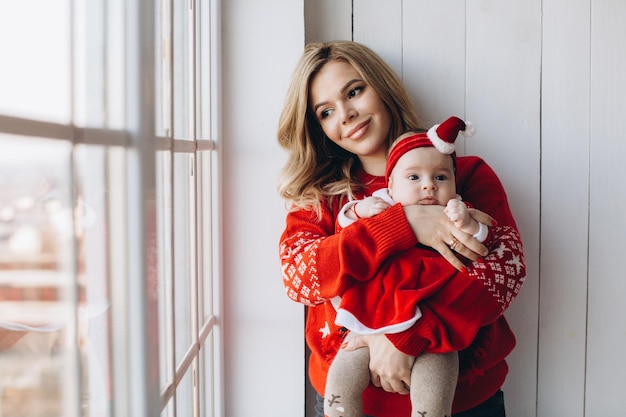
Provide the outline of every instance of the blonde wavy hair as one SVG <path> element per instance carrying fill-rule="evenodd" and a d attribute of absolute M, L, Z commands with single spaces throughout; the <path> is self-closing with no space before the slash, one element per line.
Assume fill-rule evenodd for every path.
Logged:
<path fill-rule="evenodd" d="M 278 142 L 288 153 L 288 159 L 278 178 L 278 192 L 287 202 L 291 210 L 304 209 L 313 210 L 321 217 L 321 201 L 325 199 L 332 204 L 343 198 L 351 198 L 364 185 L 359 183 L 355 175 L 356 169 L 361 165 L 357 155 L 347 152 L 326 137 L 310 105 L 309 96 L 311 81 L 327 62 L 337 60 L 346 62 L 353 66 L 366 83 L 377 92 L 391 114 L 391 126 L 387 139 L 387 146 L 400 134 L 409 130 L 423 130 L 412 101 L 398 76 L 375 52 L 361 44 L 349 41 L 336 41 L 325 43 L 311 43 L 307 45 L 295 69 L 288 89 L 279 121 L 278 134 Z"/>

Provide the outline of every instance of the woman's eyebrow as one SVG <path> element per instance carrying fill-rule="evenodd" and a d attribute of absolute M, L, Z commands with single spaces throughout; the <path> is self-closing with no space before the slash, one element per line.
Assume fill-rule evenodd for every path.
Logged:
<path fill-rule="evenodd" d="M 341 93 L 343 93 L 347 90 L 348 90 L 351 85 L 357 82 L 359 82 L 362 80 L 358 79 L 353 79 L 349 81 L 348 81 L 341 90 Z"/>
<path fill-rule="evenodd" d="M 352 84 L 362 81 L 363 80 L 357 79 L 351 79 L 340 89 L 340 93 L 342 94 L 351 87 Z M 317 112 L 317 109 L 322 106 L 328 103 L 328 101 L 324 101 L 319 103 L 314 106 L 314 112 Z"/>
<path fill-rule="evenodd" d="M 329 101 L 324 101 L 319 103 L 314 106 L 314 113 L 317 113 L 318 108 L 323 106 L 327 104 L 328 102 Z"/>

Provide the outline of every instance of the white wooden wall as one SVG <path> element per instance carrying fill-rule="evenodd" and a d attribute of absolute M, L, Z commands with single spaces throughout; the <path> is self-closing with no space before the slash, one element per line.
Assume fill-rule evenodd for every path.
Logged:
<path fill-rule="evenodd" d="M 374 48 L 401 75 L 428 123 L 435 123 L 454 113 L 476 123 L 477 135 L 466 142 L 465 153 L 479 155 L 486 159 L 503 181 L 524 240 L 528 274 L 522 293 L 506 313 L 519 341 L 509 360 L 511 370 L 504 390 L 509 417 L 554 416 L 620 417 L 626 414 L 626 276 L 622 262 L 626 246 L 626 101 L 626 0 L 305 0 L 305 40 L 353 39 Z"/>
<path fill-rule="evenodd" d="M 289 300 L 285 294 L 279 263 L 278 242 L 285 222 L 285 207 L 276 190 L 278 172 L 286 159 L 278 145 L 276 135 L 279 116 L 291 73 L 304 45 L 303 0 L 221 0 L 222 100 L 221 106 L 223 171 L 224 249 L 224 378 L 225 414 L 218 417 L 296 417 L 304 415 L 304 307 Z"/>
<path fill-rule="evenodd" d="M 477 125 L 477 135 L 467 142 L 465 153 L 482 155 L 502 178 L 524 239 L 529 273 L 521 294 L 507 313 L 519 341 L 510 359 L 511 370 L 505 387 L 508 417 L 622 417 L 626 415 L 626 313 L 626 278 L 621 262 L 626 246 L 626 143 L 626 0 L 224 0 L 222 4 L 223 118 L 225 191 L 223 197 L 225 242 L 225 417 L 260 415 L 291 417 L 304 415 L 304 352 L 302 307 L 287 300 L 281 284 L 276 245 L 284 223 L 284 207 L 275 192 L 276 175 L 284 159 L 275 139 L 278 117 L 289 78 L 306 40 L 355 39 L 375 48 L 401 75 L 429 123 L 453 113 L 466 117 Z"/>

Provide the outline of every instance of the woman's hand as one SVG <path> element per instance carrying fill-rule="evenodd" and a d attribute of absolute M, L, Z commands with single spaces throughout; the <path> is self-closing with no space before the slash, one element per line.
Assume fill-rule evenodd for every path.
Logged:
<path fill-rule="evenodd" d="M 364 347 L 368 347 L 370 356 L 370 365 L 369 363 L 372 384 L 378 387 L 382 387 L 386 392 L 393 392 L 401 394 L 408 394 L 411 377 L 411 371 L 415 358 L 400 351 L 382 334 L 374 335 L 357 335 L 343 348 L 347 350 L 353 350 Z"/>
<path fill-rule="evenodd" d="M 488 249 L 471 235 L 467 234 L 456 228 L 444 212 L 444 207 L 433 205 L 411 205 L 403 207 L 405 214 L 419 243 L 437 250 L 449 263 L 459 270 L 465 270 L 464 264 L 454 253 L 455 252 L 475 262 L 478 257 L 487 255 Z M 475 209 L 469 209 L 471 217 L 477 221 L 487 225 L 493 224 L 493 219 L 487 214 Z"/>

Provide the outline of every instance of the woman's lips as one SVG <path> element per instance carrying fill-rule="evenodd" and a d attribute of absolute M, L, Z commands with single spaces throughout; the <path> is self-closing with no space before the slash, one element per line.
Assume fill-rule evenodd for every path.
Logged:
<path fill-rule="evenodd" d="M 349 131 L 345 137 L 351 140 L 355 140 L 360 138 L 366 133 L 370 123 L 370 119 L 366 121 L 361 123 L 354 128 Z"/>

